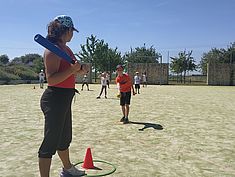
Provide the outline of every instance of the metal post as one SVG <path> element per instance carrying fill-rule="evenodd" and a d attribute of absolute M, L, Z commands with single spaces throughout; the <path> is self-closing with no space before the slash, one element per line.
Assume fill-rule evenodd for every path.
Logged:
<path fill-rule="evenodd" d="M 162 55 L 161 54 L 159 55 L 160 59 L 160 87 L 162 83 Z"/>

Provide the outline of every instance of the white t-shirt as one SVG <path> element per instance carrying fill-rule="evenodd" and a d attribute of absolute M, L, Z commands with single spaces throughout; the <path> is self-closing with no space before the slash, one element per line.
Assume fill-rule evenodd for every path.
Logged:
<path fill-rule="evenodd" d="M 142 76 L 143 82 L 146 82 L 147 81 L 146 76 L 144 73 Z"/>
<path fill-rule="evenodd" d="M 141 82 L 141 77 L 136 75 L 135 77 L 134 75 L 134 84 L 140 84 Z"/>
<path fill-rule="evenodd" d="M 40 81 L 44 81 L 45 76 L 44 72 L 40 72 L 39 75 L 39 79 Z"/>
<path fill-rule="evenodd" d="M 103 86 L 107 86 L 107 78 L 105 77 L 101 77 L 101 85 Z"/>
<path fill-rule="evenodd" d="M 83 82 L 87 83 L 88 82 L 88 78 L 87 77 L 83 77 Z"/>
<path fill-rule="evenodd" d="M 107 73 L 106 75 L 106 80 L 109 81 L 109 77 L 110 77 Z"/>

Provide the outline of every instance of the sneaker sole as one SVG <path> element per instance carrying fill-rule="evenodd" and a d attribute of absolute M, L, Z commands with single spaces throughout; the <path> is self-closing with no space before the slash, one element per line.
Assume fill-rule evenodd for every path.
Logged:
<path fill-rule="evenodd" d="M 77 175 L 75 176 L 68 173 L 69 172 L 62 171 L 60 175 L 60 177 L 76 177 L 85 176 L 87 174 L 85 173 L 81 175 Z"/>

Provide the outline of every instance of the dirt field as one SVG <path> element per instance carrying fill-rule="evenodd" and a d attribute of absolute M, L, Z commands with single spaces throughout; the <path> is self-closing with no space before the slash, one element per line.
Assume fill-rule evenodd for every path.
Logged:
<path fill-rule="evenodd" d="M 96 98 L 100 90 L 100 85 L 90 85 L 92 91 L 80 91 L 81 94 L 76 96 L 76 100 L 73 106 L 73 141 L 71 145 L 71 159 L 75 163 L 84 159 L 86 148 L 91 147 L 93 159 L 102 160 L 109 162 L 115 165 L 118 170 L 110 176 L 117 177 L 173 177 L 177 176 L 182 177 L 208 177 L 235 176 L 235 87 L 188 86 L 149 86 L 146 88 L 141 88 L 141 94 L 132 97 L 130 116 L 129 117 L 132 123 L 124 125 L 118 122 L 121 117 L 119 101 L 116 97 L 117 88 L 113 84 L 108 91 L 108 99 L 102 98 L 98 100 Z M 0 166 L 1 176 L 8 177 L 39 177 L 38 166 L 37 152 L 43 137 L 43 127 L 44 121 L 42 113 L 39 106 L 39 101 L 43 90 L 36 85 L 36 89 L 32 89 L 34 85 L 17 85 L 13 86 L 0 86 L 0 127 L 1 131 L 0 138 Z M 51 171 L 51 177 L 58 177 L 61 169 L 61 164 L 57 155 L 54 155 Z M 111 169 L 110 166 L 104 166 L 102 171 L 97 171 L 102 173 Z M 103 164 L 94 164 L 99 167 Z M 77 84 L 77 89 L 81 86 Z"/>

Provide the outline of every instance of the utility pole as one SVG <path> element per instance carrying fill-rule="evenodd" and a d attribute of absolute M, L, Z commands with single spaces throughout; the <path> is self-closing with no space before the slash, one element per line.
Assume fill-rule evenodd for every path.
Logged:
<path fill-rule="evenodd" d="M 232 63 L 233 55 L 233 50 L 231 50 L 230 59 L 230 86 L 234 85 L 233 84 L 233 80 L 234 74 Z"/>
<path fill-rule="evenodd" d="M 167 62 L 169 65 L 169 50 L 167 53 Z"/>
<path fill-rule="evenodd" d="M 162 83 L 162 55 L 161 54 L 159 55 L 160 61 L 160 87 Z"/>

